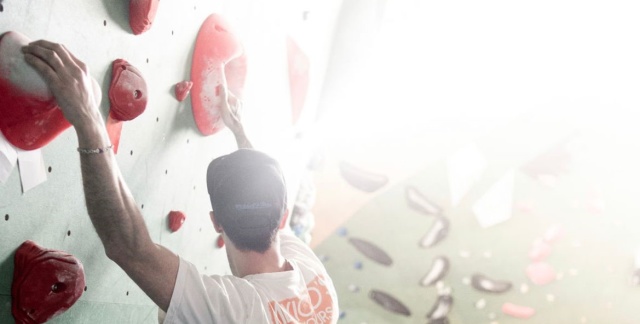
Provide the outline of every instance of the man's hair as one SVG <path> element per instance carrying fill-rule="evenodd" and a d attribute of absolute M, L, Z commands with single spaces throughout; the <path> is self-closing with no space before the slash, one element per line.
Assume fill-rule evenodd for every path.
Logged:
<path fill-rule="evenodd" d="M 228 237 L 238 249 L 255 251 L 261 253 L 265 252 L 271 245 L 274 239 L 286 208 L 287 196 L 286 186 L 282 171 L 277 161 L 264 153 L 251 149 L 240 149 L 232 153 L 215 159 L 209 164 L 207 172 L 207 186 L 215 219 L 223 229 Z"/>

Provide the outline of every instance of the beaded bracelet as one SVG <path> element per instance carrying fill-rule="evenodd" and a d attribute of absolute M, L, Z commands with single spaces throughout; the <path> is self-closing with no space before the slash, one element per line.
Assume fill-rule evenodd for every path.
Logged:
<path fill-rule="evenodd" d="M 106 152 L 112 149 L 113 147 L 113 145 L 109 145 L 108 147 L 102 148 L 90 149 L 78 148 L 77 151 L 82 154 L 101 154 Z"/>

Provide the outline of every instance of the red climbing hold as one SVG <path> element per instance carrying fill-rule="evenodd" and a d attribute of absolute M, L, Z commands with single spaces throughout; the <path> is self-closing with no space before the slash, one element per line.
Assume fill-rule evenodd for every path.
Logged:
<path fill-rule="evenodd" d="M 189 93 L 193 85 L 193 82 L 189 81 L 181 81 L 175 85 L 175 93 L 177 100 L 181 102 L 181 101 L 185 100 Z"/>
<path fill-rule="evenodd" d="M 193 88 L 191 92 L 192 106 L 195 122 L 200 132 L 204 135 L 211 135 L 220 130 L 224 125 L 221 119 L 220 110 L 222 99 L 217 90 L 218 86 L 223 84 L 225 76 L 228 88 L 232 94 L 241 99 L 247 70 L 247 60 L 242 45 L 233 33 L 228 23 L 220 16 L 212 13 L 203 23 L 198 33 L 194 50 L 191 71 L 191 79 L 193 83 Z"/>
<path fill-rule="evenodd" d="M 224 240 L 222 235 L 220 234 L 217 239 L 216 244 L 217 247 L 220 248 L 224 247 Z"/>
<path fill-rule="evenodd" d="M 11 291 L 12 295 L 12 314 L 17 323 L 43 323 L 69 309 L 83 293 L 85 285 L 84 269 L 82 263 L 76 258 L 66 252 L 42 248 L 32 241 L 25 241 L 17 250 L 14 260 L 14 273 Z"/>
<path fill-rule="evenodd" d="M 136 68 L 123 59 L 116 59 L 112 65 L 112 78 L 109 91 L 110 108 L 109 119 L 107 123 L 107 129 L 115 153 L 117 153 L 122 125 L 118 122 L 131 120 L 142 114 L 146 108 L 147 102 L 147 86 L 141 72 Z"/>
<path fill-rule="evenodd" d="M 160 0 L 130 0 L 129 7 L 129 23 L 133 33 L 136 35 L 143 33 L 151 28 L 156 15 L 156 14 Z"/>
<path fill-rule="evenodd" d="M 172 232 L 175 232 L 179 230 L 186 219 L 186 217 L 184 213 L 180 211 L 171 211 L 169 214 L 169 227 Z"/>
<path fill-rule="evenodd" d="M 60 110 L 56 104 L 55 100 L 43 78 L 25 60 L 21 48 L 32 42 L 29 38 L 19 33 L 11 31 L 0 35 L 0 130 L 11 144 L 25 150 L 32 150 L 40 148 L 52 141 L 55 137 L 70 126 Z"/>

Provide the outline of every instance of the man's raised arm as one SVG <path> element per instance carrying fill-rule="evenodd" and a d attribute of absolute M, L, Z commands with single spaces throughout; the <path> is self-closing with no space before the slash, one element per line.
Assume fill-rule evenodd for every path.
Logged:
<path fill-rule="evenodd" d="M 92 81 L 85 64 L 76 58 L 61 45 L 41 40 L 32 43 L 23 48 L 25 60 L 41 74 L 47 83 L 65 117 L 74 127 L 77 133 L 81 163 L 82 176 L 87 209 L 92 222 L 104 246 L 107 256 L 118 264 L 159 307 L 166 311 L 170 302 L 179 266 L 179 258 L 167 249 L 155 244 L 151 239 L 140 211 L 121 175 L 110 144 L 95 98 Z"/>

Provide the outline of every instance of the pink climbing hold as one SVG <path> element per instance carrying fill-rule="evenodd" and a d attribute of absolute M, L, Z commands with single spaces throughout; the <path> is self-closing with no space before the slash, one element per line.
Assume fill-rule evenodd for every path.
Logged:
<path fill-rule="evenodd" d="M 193 82 L 189 81 L 181 81 L 175 85 L 175 93 L 177 100 L 181 102 L 186 99 L 193 85 Z"/>
<path fill-rule="evenodd" d="M 526 273 L 527 277 L 531 280 L 531 282 L 537 285 L 545 285 L 550 283 L 554 281 L 556 277 L 556 273 L 552 266 L 545 262 L 536 262 L 529 265 L 526 269 Z"/>
<path fill-rule="evenodd" d="M 518 305 L 511 303 L 504 303 L 502 307 L 502 312 L 507 315 L 517 318 L 522 319 L 526 319 L 530 318 L 535 315 L 535 310 L 530 307 Z"/>
<path fill-rule="evenodd" d="M 168 216 L 169 218 L 169 227 L 172 232 L 175 232 L 179 230 L 185 221 L 186 217 L 184 213 L 180 211 L 171 211 Z"/>
<path fill-rule="evenodd" d="M 537 239 L 532 245 L 529 251 L 528 255 L 530 260 L 537 262 L 545 260 L 551 253 L 551 247 L 546 241 L 541 239 Z"/>
<path fill-rule="evenodd" d="M 138 35 L 143 33 L 150 29 L 155 19 L 160 0 L 130 0 L 129 7 L 129 24 L 134 34 Z"/>

